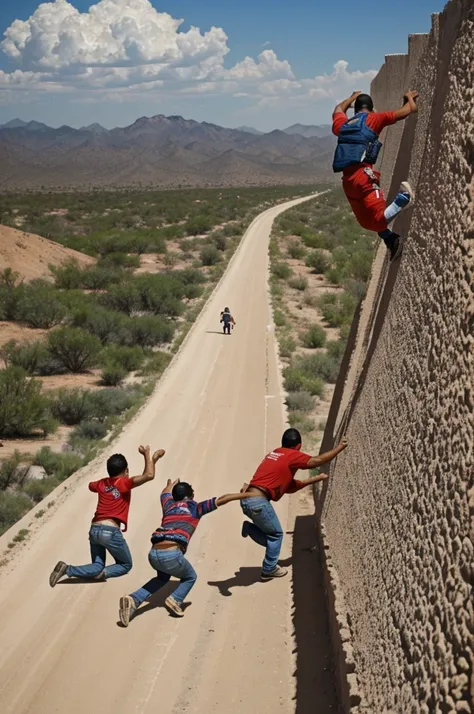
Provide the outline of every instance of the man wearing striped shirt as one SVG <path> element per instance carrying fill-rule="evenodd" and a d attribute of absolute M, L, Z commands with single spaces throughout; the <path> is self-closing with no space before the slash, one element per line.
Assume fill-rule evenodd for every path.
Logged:
<path fill-rule="evenodd" d="M 170 612 L 181 618 L 184 614 L 182 604 L 196 582 L 197 575 L 191 563 L 184 557 L 191 538 L 203 516 L 230 502 L 245 499 L 247 494 L 240 493 L 230 494 L 200 502 L 195 502 L 193 488 L 189 483 L 169 480 L 161 495 L 163 515 L 161 526 L 151 536 L 152 547 L 148 556 L 151 567 L 157 571 L 157 575 L 135 592 L 120 598 L 119 614 L 122 624 L 126 627 L 140 605 L 168 583 L 172 575 L 180 580 L 178 587 L 165 601 L 165 605 Z"/>

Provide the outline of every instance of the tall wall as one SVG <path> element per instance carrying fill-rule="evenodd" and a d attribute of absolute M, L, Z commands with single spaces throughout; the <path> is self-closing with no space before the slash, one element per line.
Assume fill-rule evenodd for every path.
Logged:
<path fill-rule="evenodd" d="M 317 497 L 321 500 L 323 546 L 327 561 L 330 596 L 335 606 L 334 622 L 345 711 L 390 714 L 474 712 L 473 668 L 474 636 L 474 59 L 474 0 L 450 0 L 442 14 L 433 16 L 430 34 L 410 36 L 408 55 L 388 55 L 371 89 L 377 110 L 400 107 L 404 91 L 412 87 L 420 92 L 418 114 L 387 130 L 380 164 L 385 192 L 392 198 L 402 180 L 408 177 L 416 189 L 417 202 L 396 221 L 394 229 L 408 237 L 401 260 L 389 265 L 384 246 L 379 249 L 364 302 L 360 307 L 339 379 L 323 444 L 326 449 L 345 432 L 351 444 L 334 466 L 328 488 Z"/>

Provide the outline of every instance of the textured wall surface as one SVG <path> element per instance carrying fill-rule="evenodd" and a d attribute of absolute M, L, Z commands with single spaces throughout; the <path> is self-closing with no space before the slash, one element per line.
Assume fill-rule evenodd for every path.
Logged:
<path fill-rule="evenodd" d="M 473 667 L 474 629 L 474 174 L 474 0 L 450 0 L 442 14 L 433 16 L 431 34 L 410 36 L 408 55 L 389 55 L 371 88 L 377 110 L 400 107 L 404 90 L 415 87 L 420 93 L 419 114 L 388 130 L 380 163 L 385 191 L 391 198 L 407 176 L 416 188 L 417 202 L 396 221 L 394 229 L 408 237 L 401 260 L 389 266 L 383 245 L 377 255 L 365 301 L 361 306 L 340 377 L 322 448 L 346 431 L 351 446 L 336 462 L 329 488 L 321 494 L 323 544 L 326 555 L 340 654 L 341 672 L 346 678 L 344 710 L 381 714 L 430 714 L 474 712 Z"/>

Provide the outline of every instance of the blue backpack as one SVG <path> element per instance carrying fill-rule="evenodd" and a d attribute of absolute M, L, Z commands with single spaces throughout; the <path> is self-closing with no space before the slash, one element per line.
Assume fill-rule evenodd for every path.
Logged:
<path fill-rule="evenodd" d="M 350 119 L 341 127 L 333 163 L 333 171 L 337 173 L 350 166 L 363 163 L 371 165 L 375 164 L 382 145 L 376 133 L 365 124 L 368 116 L 367 112 L 360 112 Z"/>

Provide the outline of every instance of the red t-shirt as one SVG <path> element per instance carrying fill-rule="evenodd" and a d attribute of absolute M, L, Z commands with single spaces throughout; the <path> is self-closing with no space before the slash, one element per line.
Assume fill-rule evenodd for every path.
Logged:
<path fill-rule="evenodd" d="M 276 449 L 267 455 L 261 463 L 251 481 L 250 485 L 257 486 L 265 490 L 268 494 L 271 500 L 277 501 L 286 493 L 293 493 L 304 487 L 303 483 L 294 479 L 296 471 L 300 469 L 309 469 L 308 462 L 313 457 L 298 450 L 285 448 L 281 447 Z"/>
<path fill-rule="evenodd" d="M 134 486 L 133 478 L 119 477 L 112 478 L 108 477 L 89 483 L 89 490 L 98 494 L 98 502 L 96 511 L 92 522 L 105 519 L 115 519 L 124 525 L 123 531 L 126 531 L 131 497 L 131 491 Z"/>
<path fill-rule="evenodd" d="M 396 119 L 395 112 L 391 111 L 387 112 L 372 112 L 367 114 L 366 126 L 373 130 L 378 136 L 386 126 L 395 124 L 397 120 Z M 332 132 L 338 137 L 341 128 L 348 120 L 347 114 L 343 112 L 337 112 L 333 114 L 333 119 Z M 367 164 L 360 164 L 347 167 L 343 170 L 343 175 L 351 174 L 355 171 L 359 170 L 361 166 L 365 166 Z"/>

